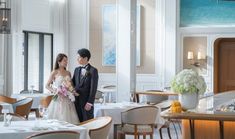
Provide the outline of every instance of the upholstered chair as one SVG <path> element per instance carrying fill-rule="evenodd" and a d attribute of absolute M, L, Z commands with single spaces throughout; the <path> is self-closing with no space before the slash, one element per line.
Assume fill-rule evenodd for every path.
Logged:
<path fill-rule="evenodd" d="M 14 98 L 9 97 L 1 95 L 0 96 L 0 102 L 3 102 L 12 104 L 16 102 L 17 100 Z"/>
<path fill-rule="evenodd" d="M 15 113 L 26 118 L 27 120 L 28 118 L 28 116 L 30 112 L 33 101 L 33 99 L 31 98 L 27 98 L 20 100 L 13 104 L 12 104 L 14 112 Z"/>
<path fill-rule="evenodd" d="M 26 138 L 27 139 L 79 139 L 80 137 L 80 136 L 79 132 L 74 131 L 70 131 L 66 130 L 68 131 L 53 131 L 45 132 L 37 133 Z"/>
<path fill-rule="evenodd" d="M 24 90 L 20 91 L 20 94 L 27 94 L 31 93 L 30 90 Z M 37 90 L 33 90 L 33 93 L 36 94 L 43 93 Z"/>
<path fill-rule="evenodd" d="M 96 92 L 95 99 L 95 103 L 103 103 L 104 101 L 104 93 L 101 91 L 97 90 Z M 101 102 L 101 100 L 102 100 L 102 101 Z"/>
<path fill-rule="evenodd" d="M 42 97 L 40 101 L 40 105 L 41 105 L 46 108 L 48 107 L 53 97 L 53 95 L 48 95 L 50 96 Z"/>
<path fill-rule="evenodd" d="M 111 128 L 112 118 L 108 116 L 104 116 L 106 117 L 100 117 L 89 120 L 84 122 L 79 125 L 82 126 L 88 129 L 89 129 L 89 133 L 90 139 L 107 139 L 110 128 Z"/>
<path fill-rule="evenodd" d="M 157 107 L 153 106 L 141 106 L 143 107 L 139 107 L 133 108 L 121 113 L 121 120 L 122 124 L 118 132 L 118 138 L 121 139 L 125 139 L 125 135 L 127 134 L 130 135 L 134 135 L 134 138 L 136 139 L 140 136 L 142 135 L 144 139 L 145 139 L 147 134 L 148 135 L 150 136 L 150 139 L 153 139 L 154 128 L 157 114 L 158 112 L 159 111 Z"/>

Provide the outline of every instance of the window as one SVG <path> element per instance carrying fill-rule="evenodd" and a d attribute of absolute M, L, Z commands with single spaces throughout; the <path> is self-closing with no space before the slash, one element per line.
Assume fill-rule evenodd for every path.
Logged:
<path fill-rule="evenodd" d="M 27 31 L 23 31 L 24 35 L 24 49 L 23 53 L 24 57 L 24 85 L 22 89 L 23 90 L 28 90 L 32 89 L 37 90 L 40 92 L 45 92 L 45 88 L 44 87 L 47 80 L 49 76 L 53 66 L 53 34 L 47 33 L 35 32 Z"/>

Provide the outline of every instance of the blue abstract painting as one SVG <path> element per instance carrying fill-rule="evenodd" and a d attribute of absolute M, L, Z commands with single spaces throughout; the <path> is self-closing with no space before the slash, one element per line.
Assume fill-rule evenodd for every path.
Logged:
<path fill-rule="evenodd" d="M 116 9 L 116 5 L 112 4 L 106 4 L 108 5 L 103 5 L 102 10 L 102 16 L 103 20 L 102 27 L 102 50 L 103 48 L 102 55 L 102 62 L 103 66 L 115 66 L 116 64 L 116 16 L 117 12 Z M 137 26 L 136 33 L 137 31 L 136 38 L 137 42 L 136 43 L 136 65 L 139 66 L 140 66 L 140 6 L 138 6 L 137 9 Z"/>
<path fill-rule="evenodd" d="M 104 5 L 102 9 L 103 17 L 103 32 L 102 37 L 103 61 L 103 65 L 106 66 L 114 66 L 116 63 L 116 6 L 114 5 Z"/>
<path fill-rule="evenodd" d="M 187 27 L 204 26 L 209 27 L 207 26 L 213 27 L 213 26 L 217 27 L 224 26 L 235 26 L 235 13 L 234 15 L 235 7 L 235 1 L 233 0 L 180 0 L 180 26 L 183 27 Z"/>

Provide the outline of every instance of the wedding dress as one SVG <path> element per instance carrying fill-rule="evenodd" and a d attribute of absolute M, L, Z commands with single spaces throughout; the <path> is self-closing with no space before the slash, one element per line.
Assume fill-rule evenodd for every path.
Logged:
<path fill-rule="evenodd" d="M 48 119 L 56 119 L 61 121 L 65 121 L 74 124 L 78 124 L 79 122 L 79 120 L 76 111 L 75 107 L 74 102 L 71 101 L 69 97 L 60 95 L 57 95 L 59 96 L 55 99 L 52 99 L 48 108 Z M 71 78 L 68 76 L 65 77 L 60 75 L 58 77 L 57 75 L 53 83 L 53 88 L 59 88 L 62 84 L 62 83 L 65 79 L 66 78 Z"/>

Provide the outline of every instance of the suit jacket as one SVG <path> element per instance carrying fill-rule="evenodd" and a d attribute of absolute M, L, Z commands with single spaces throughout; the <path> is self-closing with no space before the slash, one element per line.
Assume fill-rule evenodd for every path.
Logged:
<path fill-rule="evenodd" d="M 84 106 L 87 102 L 93 104 L 95 99 L 95 95 L 97 90 L 98 80 L 98 70 L 94 67 L 89 64 L 88 64 L 85 69 L 86 69 L 86 72 L 84 76 L 81 75 L 81 73 L 82 67 L 77 67 L 74 72 L 74 74 L 72 80 L 75 87 L 76 93 L 77 91 L 80 95 L 77 97 L 75 98 L 79 100 Z"/>

